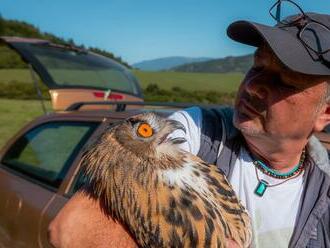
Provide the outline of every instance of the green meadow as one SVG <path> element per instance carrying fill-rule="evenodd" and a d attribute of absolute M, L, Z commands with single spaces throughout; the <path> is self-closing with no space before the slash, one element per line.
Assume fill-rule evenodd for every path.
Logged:
<path fill-rule="evenodd" d="M 15 99 L 11 100 L 7 99 L 0 99 L 0 149 L 4 145 L 7 140 L 11 137 L 20 129 L 25 125 L 36 117 L 42 115 L 43 113 L 40 102 L 36 100 L 19 100 Z M 47 109 L 50 109 L 50 102 L 46 102 Z"/>
<path fill-rule="evenodd" d="M 26 69 L 0 69 L 0 82 L 13 82 L 11 81 L 23 82 L 32 83 L 32 80 L 30 70 Z"/>
<path fill-rule="evenodd" d="M 150 101 L 175 101 L 198 102 L 220 102 L 223 98 L 226 102 L 230 102 L 242 79 L 243 75 L 239 73 L 228 73 L 224 74 L 210 73 L 192 73 L 170 72 L 149 72 L 134 70 L 133 72 L 137 77 L 141 85 L 145 92 L 146 99 Z M 7 99 L 5 92 L 0 99 L 0 149 L 5 142 L 27 123 L 36 117 L 43 114 L 40 102 L 36 100 L 29 100 Z M 27 69 L 0 69 L 0 84 L 13 82 L 13 89 L 16 82 L 31 84 L 31 91 L 34 92 L 30 71 Z M 50 109 L 50 102 L 46 102 L 49 109 Z M 21 89 L 14 89 L 18 91 L 22 90 L 23 86 Z M 155 89 L 154 85 L 159 86 Z"/>
<path fill-rule="evenodd" d="M 214 91 L 226 93 L 236 92 L 244 74 L 239 73 L 198 73 L 176 72 L 165 71 L 163 72 L 151 72 L 139 71 L 135 70 L 133 72 L 139 80 L 143 88 L 147 88 L 146 87 L 151 84 L 157 84 L 160 88 L 165 89 L 171 89 L 174 87 L 179 87 L 186 90 L 193 91 Z"/>
<path fill-rule="evenodd" d="M 239 84 L 243 78 L 243 74 L 239 73 L 197 73 L 175 72 L 166 71 L 162 72 L 148 72 L 144 71 L 134 70 L 133 72 L 138 79 L 143 89 L 145 89 L 148 85 L 153 84 L 157 84 L 159 88 L 169 90 L 175 87 L 179 87 L 186 90 L 191 91 L 204 91 L 208 90 L 227 93 L 235 92 L 237 89 Z M 12 81 L 21 82 L 32 83 L 30 71 L 27 69 L 0 69 L 0 82 L 14 82 Z"/>

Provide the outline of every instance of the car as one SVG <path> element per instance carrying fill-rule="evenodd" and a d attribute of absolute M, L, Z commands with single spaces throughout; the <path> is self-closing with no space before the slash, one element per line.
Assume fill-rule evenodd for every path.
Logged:
<path fill-rule="evenodd" d="M 82 148 L 110 123 L 122 120 L 132 115 L 148 110 L 143 102 L 143 96 L 141 88 L 136 78 L 128 69 L 113 60 L 80 48 L 67 45 L 55 44 L 46 40 L 17 37 L 0 37 L 0 43 L 8 46 L 16 52 L 28 64 L 34 79 L 34 85 L 38 85 L 37 75 L 48 88 L 51 99 L 52 107 L 55 112 L 46 114 L 34 120 L 21 129 L 15 136 L 10 139 L 0 152 L 0 247 L 50 247 L 47 238 L 47 227 L 49 223 L 68 200 L 78 189 L 82 183 L 79 162 L 81 155 Z M 176 109 L 185 106 L 177 104 L 164 108 L 164 104 L 153 104 L 153 108 L 157 107 L 157 111 L 162 114 L 169 113 L 171 108 Z"/>
<path fill-rule="evenodd" d="M 189 105 L 179 104 L 173 104 L 169 106 L 162 104 L 156 104 L 152 107 L 142 103 L 106 103 L 116 106 L 115 110 L 83 110 L 82 105 L 91 105 L 96 103 L 85 102 L 73 105 L 66 111 L 56 112 L 41 116 L 28 124 L 13 137 L 8 142 L 0 152 L 0 247 L 51 247 L 47 239 L 47 228 L 50 222 L 69 199 L 79 188 L 83 182 L 83 178 L 79 162 L 81 158 L 83 148 L 101 132 L 112 123 L 143 112 L 152 110 L 166 117 L 171 112 Z M 125 108 L 130 104 L 134 104 L 137 108 Z"/>
<path fill-rule="evenodd" d="M 92 52 L 85 49 L 69 45 L 57 44 L 47 40 L 30 38 L 1 36 L 0 39 L 0 44 L 8 46 L 22 58 L 27 63 L 30 70 L 35 87 L 39 87 L 37 75 L 43 84 L 48 88 L 53 109 L 56 111 L 64 110 L 74 102 L 85 101 L 130 101 L 139 102 L 143 101 L 143 97 L 142 90 L 137 79 L 128 68 L 109 58 Z M 42 98 L 40 93 L 39 97 Z"/>

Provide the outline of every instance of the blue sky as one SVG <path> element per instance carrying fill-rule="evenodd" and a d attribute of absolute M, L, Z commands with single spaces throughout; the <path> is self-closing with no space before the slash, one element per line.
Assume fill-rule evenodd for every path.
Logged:
<path fill-rule="evenodd" d="M 226 35 L 226 27 L 233 21 L 241 19 L 252 20 L 272 25 L 274 22 L 268 14 L 269 7 L 273 4 L 274 0 L 162 0 L 96 0 L 92 1 L 82 0 L 1 0 L 0 13 L 5 18 L 26 21 L 36 26 L 42 31 L 49 32 L 66 39 L 73 38 L 76 43 L 88 46 L 95 46 L 112 52 L 126 61 L 132 63 L 150 59 L 171 56 L 206 57 L 218 58 L 233 55 L 240 55 L 252 52 L 253 48 L 233 42 Z M 330 0 L 299 0 L 295 1 L 306 11 L 330 13 Z"/>

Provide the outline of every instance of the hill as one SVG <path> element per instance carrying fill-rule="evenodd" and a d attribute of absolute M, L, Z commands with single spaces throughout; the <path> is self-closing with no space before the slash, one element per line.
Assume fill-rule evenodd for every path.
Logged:
<path fill-rule="evenodd" d="M 202 58 L 204 57 L 198 58 L 182 57 L 178 56 L 174 56 L 172 57 L 168 57 L 150 60 L 142 61 L 143 62 L 134 63 L 132 66 L 135 68 L 146 71 L 162 71 L 167 70 L 171 68 L 185 64 L 196 62 L 200 62 L 210 60 L 210 58 Z"/>
<path fill-rule="evenodd" d="M 47 32 L 42 32 L 36 27 L 28 23 L 23 21 L 9 20 L 3 19 L 0 14 L 0 36 L 15 36 L 32 38 L 36 38 L 48 40 L 58 44 L 68 45 L 66 44 L 73 45 L 79 47 L 85 48 L 84 45 L 79 45 L 75 43 L 73 39 L 68 39 L 66 40 L 55 35 Z M 3 47 L 0 47 L 1 56 L 0 61 L 0 66 L 7 64 L 7 68 L 9 65 L 13 68 L 22 68 L 24 65 L 18 60 L 16 55 L 13 55 L 8 52 L 8 49 L 3 49 Z M 94 47 L 88 47 L 87 49 L 93 52 L 97 53 L 115 60 L 120 63 L 128 67 L 131 67 L 119 57 L 116 56 L 112 53 L 105 50 Z"/>
<path fill-rule="evenodd" d="M 235 72 L 246 73 L 253 63 L 253 54 L 248 55 L 240 56 L 235 57 L 231 56 L 219 59 L 207 60 L 209 61 L 191 63 L 171 68 L 171 71 L 184 72 L 188 72 L 211 73 L 222 73 Z"/>

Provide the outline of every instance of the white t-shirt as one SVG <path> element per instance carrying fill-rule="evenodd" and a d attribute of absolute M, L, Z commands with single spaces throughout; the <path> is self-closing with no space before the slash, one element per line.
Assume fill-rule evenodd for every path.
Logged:
<path fill-rule="evenodd" d="M 242 147 L 232 173 L 231 178 L 229 180 L 238 197 L 246 208 L 252 220 L 253 232 L 253 247 L 264 248 L 283 248 L 288 246 L 293 230 L 300 200 L 303 188 L 303 176 L 301 175 L 277 186 L 267 188 L 263 196 L 257 196 L 254 192 L 258 184 L 255 167 L 248 152 Z M 195 107 L 182 111 L 178 111 L 168 118 L 180 121 L 186 128 L 186 134 L 181 130 L 175 131 L 172 136 L 186 137 L 187 142 L 182 144 L 181 148 L 190 152 L 196 155 L 199 151 L 200 145 L 202 114 L 200 108 Z M 264 179 L 271 185 L 283 182 L 281 179 L 275 179 L 264 174 L 258 170 L 259 179 Z"/>

